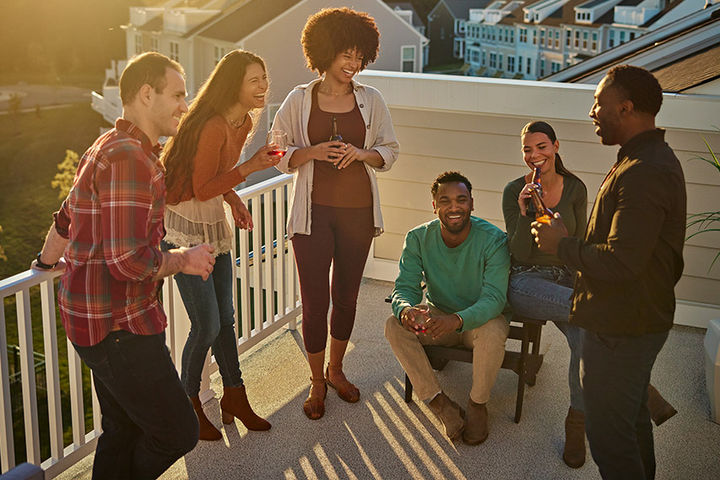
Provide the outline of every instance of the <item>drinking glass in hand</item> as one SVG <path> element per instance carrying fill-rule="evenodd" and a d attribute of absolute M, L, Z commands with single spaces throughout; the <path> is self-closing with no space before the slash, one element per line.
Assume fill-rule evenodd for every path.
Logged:
<path fill-rule="evenodd" d="M 272 155 L 276 155 L 281 158 L 284 156 L 287 151 L 288 147 L 288 142 L 287 133 L 281 130 L 270 130 L 267 135 L 267 145 L 271 147 L 270 154 Z"/>
<path fill-rule="evenodd" d="M 418 304 L 413 307 L 420 310 L 420 316 L 415 316 L 414 319 L 415 326 L 415 330 L 420 333 L 425 333 L 427 329 L 427 322 L 431 319 L 430 309 L 429 305 L 425 304 Z"/>

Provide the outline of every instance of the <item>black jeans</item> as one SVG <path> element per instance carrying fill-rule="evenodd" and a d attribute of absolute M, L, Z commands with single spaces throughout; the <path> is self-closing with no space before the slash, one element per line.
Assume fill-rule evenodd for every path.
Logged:
<path fill-rule="evenodd" d="M 109 334 L 102 342 L 90 347 L 74 346 L 81 358 L 91 369 L 102 414 L 102 424 L 103 432 L 98 440 L 93 467 L 93 479 L 153 479 L 159 476 L 178 459 L 194 448 L 198 439 L 198 423 L 196 415 L 180 381 L 165 344 L 165 334 L 149 335 L 136 335 L 126 331 L 116 331 Z"/>
<path fill-rule="evenodd" d="M 586 429 L 591 452 L 603 479 L 653 479 L 655 475 L 655 462 L 652 426 L 647 405 L 647 390 L 653 365 L 657 356 L 668 336 L 668 332 L 646 334 L 637 337 L 604 335 L 585 330 L 583 340 L 583 391 L 585 407 Z"/>

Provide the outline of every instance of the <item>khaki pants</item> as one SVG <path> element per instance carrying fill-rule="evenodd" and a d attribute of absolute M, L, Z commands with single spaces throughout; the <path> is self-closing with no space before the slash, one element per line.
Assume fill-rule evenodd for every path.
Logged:
<path fill-rule="evenodd" d="M 423 345 L 457 346 L 462 345 L 473 350 L 473 374 L 470 398 L 476 403 L 483 404 L 489 400 L 490 392 L 503 361 L 506 341 L 509 330 L 509 326 L 502 314 L 479 327 L 462 333 L 453 332 L 436 339 L 423 334 L 418 335 L 404 328 L 394 315 L 386 321 L 385 334 L 395 355 L 412 383 L 417 396 L 423 401 L 427 401 L 442 390 L 437 378 L 423 349 Z M 434 315 L 443 313 L 433 308 L 430 312 Z"/>

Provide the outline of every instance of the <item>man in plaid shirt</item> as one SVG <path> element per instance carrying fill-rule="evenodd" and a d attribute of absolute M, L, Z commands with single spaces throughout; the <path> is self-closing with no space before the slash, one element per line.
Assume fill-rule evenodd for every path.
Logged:
<path fill-rule="evenodd" d="M 211 246 L 205 245 L 160 252 L 159 245 L 164 233 L 163 221 L 165 204 L 164 170 L 157 157 L 158 137 L 176 135 L 180 117 L 187 111 L 184 72 L 179 64 L 158 53 L 151 52 L 138 56 L 129 62 L 120 79 L 123 114 L 113 129 L 98 138 L 82 157 L 70 193 L 57 213 L 42 250 L 32 267 L 41 270 L 55 269 L 64 254 L 65 266 L 58 293 L 61 316 L 67 335 L 82 359 L 91 369 L 102 414 L 103 433 L 98 440 L 92 478 L 156 478 L 179 458 L 194 448 L 198 438 L 197 418 L 181 384 L 165 343 L 166 317 L 157 296 L 164 277 L 179 272 L 207 277 L 213 269 L 214 259 Z"/>

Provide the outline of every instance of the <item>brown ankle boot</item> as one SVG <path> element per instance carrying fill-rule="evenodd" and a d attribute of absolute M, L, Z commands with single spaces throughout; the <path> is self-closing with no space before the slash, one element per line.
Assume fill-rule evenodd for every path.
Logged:
<path fill-rule="evenodd" d="M 464 416 L 464 411 L 453 401 L 441 391 L 433 400 L 428 403 L 429 408 L 444 425 L 446 435 L 452 440 L 457 439 L 462 433 L 465 427 Z"/>
<path fill-rule="evenodd" d="M 488 424 L 488 414 L 486 404 L 479 404 L 469 399 L 466 413 L 465 426 L 462 436 L 464 443 L 471 445 L 477 445 L 485 441 L 489 435 Z"/>
<path fill-rule="evenodd" d="M 669 402 L 667 402 L 653 385 L 649 384 L 648 387 L 648 397 L 647 406 L 650 412 L 651 417 L 656 426 L 659 426 L 678 412 Z"/>
<path fill-rule="evenodd" d="M 580 468 L 585 462 L 586 454 L 585 435 L 584 412 L 574 409 L 570 406 L 565 422 L 565 430 L 566 436 L 563 457 L 564 462 L 572 468 Z"/>
<path fill-rule="evenodd" d="M 192 405 L 198 418 L 199 426 L 199 439 L 201 440 L 216 441 L 222 439 L 222 433 L 209 421 L 204 412 L 199 397 L 196 396 L 191 398 Z"/>
<path fill-rule="evenodd" d="M 256 415 L 248 401 L 246 393 L 245 385 L 238 387 L 224 387 L 224 394 L 221 400 L 220 404 L 222 412 L 222 420 L 224 424 L 229 424 L 233 422 L 233 417 L 238 418 L 245 426 L 248 430 L 259 431 L 268 430 L 272 427 L 268 421 Z"/>

